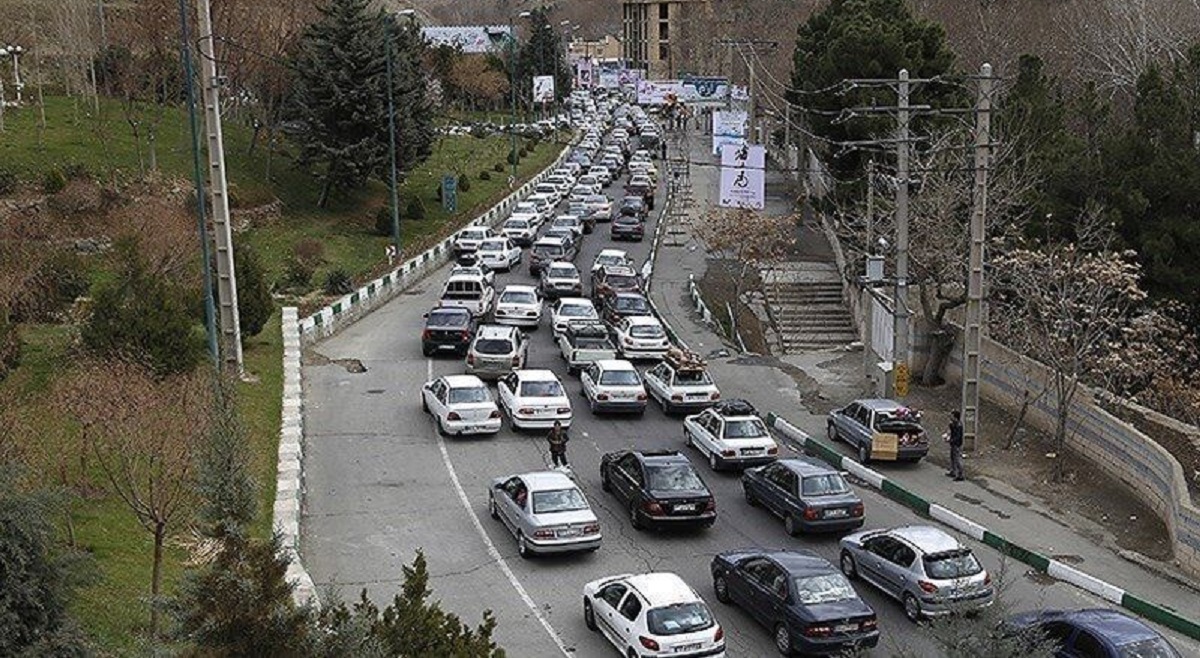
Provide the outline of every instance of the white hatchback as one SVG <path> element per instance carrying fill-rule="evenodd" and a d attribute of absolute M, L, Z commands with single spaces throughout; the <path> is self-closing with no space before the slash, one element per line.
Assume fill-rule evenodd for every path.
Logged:
<path fill-rule="evenodd" d="M 432 415 L 440 433 L 444 435 L 493 434 L 500 431 L 502 422 L 500 413 L 487 387 L 478 377 L 471 375 L 451 375 L 437 378 L 425 384 L 422 389 L 422 409 Z"/>
<path fill-rule="evenodd" d="M 496 324 L 536 328 L 540 323 L 542 315 L 542 302 L 536 287 L 525 285 L 507 285 L 496 299 L 494 314 L 494 320 Z"/>
<path fill-rule="evenodd" d="M 732 399 L 722 401 L 699 413 L 685 418 L 683 431 L 686 443 L 707 456 L 710 466 L 714 471 L 732 467 L 742 468 L 768 463 L 777 459 L 779 450 L 766 425 L 749 404 L 742 400 Z"/>
<path fill-rule="evenodd" d="M 616 647 L 622 656 L 654 657 L 663 656 L 702 656 L 721 658 L 726 657 L 724 632 L 707 605 L 699 594 L 675 573 L 648 573 L 639 575 L 625 574 L 596 580 L 584 585 L 583 610 L 585 624 L 591 630 L 600 632 Z"/>
<path fill-rule="evenodd" d="M 604 412 L 627 412 L 644 414 L 647 404 L 647 394 L 640 375 L 637 370 L 628 360 L 599 360 L 589 364 L 580 370 L 580 377 L 583 393 L 593 414 Z"/>
<path fill-rule="evenodd" d="M 622 356 L 628 359 L 662 359 L 670 347 L 669 339 L 660 321 L 652 316 L 626 316 L 617 321 L 613 329 L 616 344 Z"/>
<path fill-rule="evenodd" d="M 550 429 L 557 420 L 565 428 L 569 428 L 572 420 L 572 408 L 564 386 L 551 370 L 524 369 L 511 372 L 499 379 L 498 386 L 500 405 L 508 415 L 515 429 Z"/>

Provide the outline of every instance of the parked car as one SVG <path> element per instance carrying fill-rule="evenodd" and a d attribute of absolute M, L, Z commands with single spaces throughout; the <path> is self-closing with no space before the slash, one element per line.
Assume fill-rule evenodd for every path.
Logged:
<path fill-rule="evenodd" d="M 876 646 L 880 635 L 875 611 L 860 598 L 850 583 L 831 563 L 809 550 L 768 550 L 751 548 L 722 552 L 713 557 L 710 567 L 716 597 L 720 602 L 736 604 L 762 625 L 771 630 L 778 650 L 782 655 L 837 655 Z"/>
<path fill-rule="evenodd" d="M 577 296 L 583 294 L 583 285 L 577 268 L 570 262 L 552 262 L 542 269 L 538 286 L 541 296 L 549 298 L 563 296 Z"/>
<path fill-rule="evenodd" d="M 572 408 L 564 387 L 552 371 L 537 369 L 521 369 L 506 374 L 498 380 L 500 404 L 509 417 L 514 429 L 549 429 L 558 421 L 565 429 L 570 427 L 572 419 Z"/>
<path fill-rule="evenodd" d="M 498 237 L 483 240 L 476 252 L 477 262 L 494 271 L 498 270 L 509 271 L 520 264 L 522 259 L 522 249 L 506 238 Z"/>
<path fill-rule="evenodd" d="M 571 320 L 556 339 L 561 355 L 568 365 L 568 372 L 573 374 L 582 368 L 596 361 L 616 359 L 619 354 L 610 339 L 607 329 L 597 321 Z"/>
<path fill-rule="evenodd" d="M 700 595 L 674 573 L 649 573 L 635 575 L 627 574 L 599 579 L 585 584 L 583 592 L 583 614 L 586 628 L 601 633 L 625 658 L 656 657 L 663 656 L 724 658 L 726 654 L 723 630 Z"/>
<path fill-rule="evenodd" d="M 443 435 L 494 434 L 500 431 L 502 422 L 500 413 L 487 387 L 478 377 L 471 375 L 449 375 L 434 379 L 422 386 L 421 399 L 422 409 L 433 416 L 438 431 Z"/>
<path fill-rule="evenodd" d="M 1161 635 L 1142 621 L 1112 609 L 1099 608 L 1078 610 L 1040 610 L 1021 613 L 1009 618 L 1004 624 L 1008 635 L 1024 634 L 1032 640 L 1051 644 L 1057 658 L 1181 658 L 1181 654 Z"/>
<path fill-rule="evenodd" d="M 461 355 L 465 354 L 476 329 L 476 321 L 469 309 L 458 307 L 437 307 L 425 314 L 425 325 L 422 332 L 422 354 L 427 357 L 440 352 L 449 352 Z"/>
<path fill-rule="evenodd" d="M 636 216 L 622 214 L 614 217 L 610 225 L 610 237 L 613 241 L 626 240 L 641 242 L 644 238 L 644 222 Z"/>
<path fill-rule="evenodd" d="M 612 493 L 628 512 L 633 528 L 696 526 L 711 527 L 717 517 L 715 498 L 687 458 L 677 451 L 644 451 L 632 450 L 608 453 L 602 456 L 600 470 L 602 488 Z"/>
<path fill-rule="evenodd" d="M 862 464 L 874 460 L 905 461 L 918 462 L 928 453 L 929 443 L 925 432 L 920 423 L 920 413 L 892 400 L 880 399 L 860 399 L 829 413 L 827 423 L 828 436 L 831 441 L 843 440 L 857 451 L 858 459 Z"/>
<path fill-rule="evenodd" d="M 745 499 L 751 506 L 761 506 L 784 520 L 785 529 L 789 535 L 827 531 L 844 531 L 860 528 L 864 522 L 864 506 L 862 501 L 845 480 L 840 472 L 824 464 L 804 459 L 784 459 L 760 467 L 747 469 L 741 478 Z"/>
<path fill-rule="evenodd" d="M 440 303 L 441 307 L 458 307 L 466 309 L 475 317 L 481 317 L 485 315 L 491 310 L 495 295 L 492 287 L 482 275 L 454 275 L 449 278 L 443 288 Z"/>
<path fill-rule="evenodd" d="M 862 531 L 842 538 L 840 563 L 843 574 L 852 580 L 861 578 L 886 594 L 902 602 L 905 615 L 912 621 L 959 612 L 967 612 L 989 606 L 993 603 L 995 594 L 990 576 L 978 561 L 972 551 L 946 532 L 930 526 L 903 526 L 898 528 Z"/>
<path fill-rule="evenodd" d="M 577 297 L 564 297 L 554 301 L 550 305 L 550 322 L 556 334 L 566 330 L 568 324 L 572 322 L 587 321 L 599 322 L 599 315 L 593 303 L 588 299 Z"/>
<path fill-rule="evenodd" d="M 648 394 L 651 398 L 656 399 L 666 414 L 700 411 L 716 403 L 721 397 L 718 389 L 707 370 L 706 363 L 699 355 L 673 346 L 665 353 L 663 361 L 646 371 L 644 379 Z"/>
<path fill-rule="evenodd" d="M 542 315 L 542 301 L 535 287 L 526 285 L 507 285 L 496 299 L 494 314 L 494 323 L 504 325 L 510 325 L 535 329 L 539 326 Z"/>
<path fill-rule="evenodd" d="M 544 471 L 507 476 L 494 479 L 488 491 L 488 508 L 492 518 L 501 521 L 517 540 L 517 552 L 523 558 L 529 558 L 536 554 L 597 550 L 601 543 L 600 523 L 590 507 L 585 495 L 567 475 L 558 471 Z"/>
<path fill-rule="evenodd" d="M 641 415 L 646 411 L 647 395 L 640 375 L 635 367 L 627 360 L 605 359 L 595 360 L 580 369 L 580 376 L 582 392 L 593 414 L 606 411 L 635 413 Z"/>
<path fill-rule="evenodd" d="M 519 217 L 509 217 L 501 226 L 501 234 L 505 237 L 509 239 L 515 244 L 522 247 L 528 247 L 532 245 L 535 239 L 537 232 L 537 226 L 535 222 L 529 218 Z"/>
<path fill-rule="evenodd" d="M 699 413 L 685 418 L 683 426 L 684 438 L 687 444 L 707 456 L 710 466 L 714 471 L 734 467 L 747 467 L 771 462 L 778 458 L 778 447 L 765 424 L 748 401 L 737 399 L 723 400 Z"/>
<path fill-rule="evenodd" d="M 524 368 L 528 353 L 528 344 L 526 336 L 518 329 L 510 326 L 492 325 L 482 325 L 478 330 L 465 359 L 466 372 L 487 379 L 496 379 L 516 369 Z"/>
<path fill-rule="evenodd" d="M 529 270 L 531 275 L 538 276 L 542 270 L 551 263 L 559 261 L 570 261 L 574 259 L 577 252 L 574 243 L 570 237 L 550 236 L 539 238 L 534 244 L 530 251 L 530 259 Z"/>
<path fill-rule="evenodd" d="M 614 325 L 623 317 L 652 316 L 653 312 L 648 302 L 644 296 L 638 293 L 617 293 L 601 295 L 597 307 L 603 320 L 610 325 Z"/>

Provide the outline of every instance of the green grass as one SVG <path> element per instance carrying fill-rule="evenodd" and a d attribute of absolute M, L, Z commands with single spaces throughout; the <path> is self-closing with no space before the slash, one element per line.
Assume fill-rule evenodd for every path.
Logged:
<path fill-rule="evenodd" d="M 258 500 L 257 515 L 252 530 L 255 537 L 268 538 L 272 531 L 272 517 L 275 493 L 278 442 L 280 427 L 283 381 L 282 356 L 283 352 L 280 325 L 280 314 L 277 310 L 260 334 L 245 341 L 244 360 L 246 371 L 256 377 L 258 381 L 238 383 L 239 409 L 249 444 L 250 471 L 258 486 Z"/>

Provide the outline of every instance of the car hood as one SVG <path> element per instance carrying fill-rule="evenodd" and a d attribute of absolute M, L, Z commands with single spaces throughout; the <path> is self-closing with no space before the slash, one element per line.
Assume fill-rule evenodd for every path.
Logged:
<path fill-rule="evenodd" d="M 792 604 L 795 608 L 814 621 L 830 621 L 874 615 L 874 610 L 862 600 L 857 598 L 833 602 L 806 605 L 799 602 Z"/>

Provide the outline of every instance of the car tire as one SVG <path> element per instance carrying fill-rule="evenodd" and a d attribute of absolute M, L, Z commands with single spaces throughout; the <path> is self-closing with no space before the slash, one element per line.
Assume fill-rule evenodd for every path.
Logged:
<path fill-rule="evenodd" d="M 629 506 L 629 513 L 631 525 L 635 530 L 643 530 L 644 525 L 640 517 L 639 511 L 635 502 L 631 502 Z"/>
<path fill-rule="evenodd" d="M 611 492 L 612 490 L 611 484 L 608 476 L 606 471 L 602 469 L 601 472 L 601 487 L 603 491 L 607 492 Z"/>
<path fill-rule="evenodd" d="M 923 618 L 923 614 L 920 607 L 920 603 L 913 594 L 905 592 L 902 601 L 905 615 L 912 623 L 919 623 Z"/>
<path fill-rule="evenodd" d="M 489 513 L 491 517 L 496 520 L 499 520 L 500 518 L 497 506 L 493 495 L 489 495 L 488 501 Z"/>
<path fill-rule="evenodd" d="M 780 654 L 784 656 L 792 656 L 793 652 L 790 634 L 785 624 L 777 624 L 774 630 L 774 639 L 776 647 Z"/>
<path fill-rule="evenodd" d="M 713 587 L 716 599 L 723 604 L 729 604 L 731 600 L 728 591 L 728 584 L 724 575 L 720 574 L 713 577 Z"/>
<path fill-rule="evenodd" d="M 533 556 L 533 552 L 529 546 L 527 541 L 522 533 L 518 533 L 517 540 L 517 550 L 520 557 L 524 559 L 531 559 Z"/>
<path fill-rule="evenodd" d="M 421 408 L 423 412 L 427 413 L 431 412 L 422 391 L 421 398 Z"/>
<path fill-rule="evenodd" d="M 827 433 L 828 439 L 832 442 L 837 442 L 839 439 L 839 435 L 836 426 L 830 421 L 827 425 Z"/>
<path fill-rule="evenodd" d="M 586 627 L 591 631 L 597 631 L 598 627 L 596 623 L 593 603 L 585 597 L 583 604 L 583 614 Z"/>
<path fill-rule="evenodd" d="M 433 353 L 433 349 L 427 346 L 423 346 L 422 348 L 422 352 L 423 356 L 428 357 L 430 357 Z"/>
<path fill-rule="evenodd" d="M 721 466 L 719 458 L 717 456 L 715 451 L 710 451 L 708 457 L 709 464 L 714 473 L 721 470 Z"/>
<path fill-rule="evenodd" d="M 760 503 L 749 487 L 745 484 L 743 484 L 743 491 L 745 500 L 748 505 L 752 507 L 757 507 Z"/>
<path fill-rule="evenodd" d="M 848 550 L 842 550 L 840 557 L 839 564 L 841 571 L 846 578 L 850 580 L 858 580 L 858 575 L 857 566 L 854 558 Z"/>
<path fill-rule="evenodd" d="M 863 444 L 859 444 L 857 447 L 857 451 L 858 461 L 862 464 L 866 464 L 870 462 L 870 446 Z"/>
<path fill-rule="evenodd" d="M 785 532 L 790 536 L 794 537 L 800 534 L 800 530 L 795 521 L 795 517 L 791 514 L 785 515 L 784 524 Z"/>

